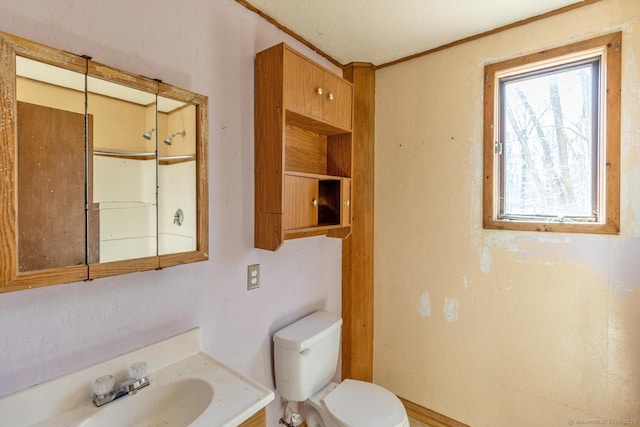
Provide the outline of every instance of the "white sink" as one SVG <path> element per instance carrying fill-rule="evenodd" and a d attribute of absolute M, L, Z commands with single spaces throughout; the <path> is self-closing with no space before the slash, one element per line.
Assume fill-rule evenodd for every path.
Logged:
<path fill-rule="evenodd" d="M 207 382 L 200 379 L 193 378 L 181 380 L 152 388 L 148 386 L 142 389 L 135 395 L 121 398 L 102 407 L 96 414 L 80 424 L 81 427 L 143 427 L 160 426 L 187 427 L 205 411 L 211 403 L 214 393 L 212 386 Z"/>
<path fill-rule="evenodd" d="M 222 364 L 201 351 L 200 329 L 196 329 L 166 340 L 13 394 L 0 399 L 1 424 L 16 427 L 129 427 L 157 427 L 161 426 L 182 427 L 227 427 L 236 426 L 249 418 L 273 400 L 275 394 L 268 389 Z M 130 365 L 141 360 L 147 362 L 150 384 L 133 395 L 125 396 L 98 408 L 92 402 L 93 383 L 96 378 L 108 374 L 114 375 L 117 383 L 125 379 Z"/>

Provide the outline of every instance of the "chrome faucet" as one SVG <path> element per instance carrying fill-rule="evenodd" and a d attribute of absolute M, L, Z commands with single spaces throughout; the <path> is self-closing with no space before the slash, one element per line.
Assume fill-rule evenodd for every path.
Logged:
<path fill-rule="evenodd" d="M 138 390 L 150 384 L 150 380 L 147 374 L 147 366 L 146 362 L 136 362 L 129 369 L 129 378 L 120 383 L 117 389 L 114 389 L 115 381 L 113 375 L 105 375 L 95 380 L 94 385 L 94 391 L 93 402 L 98 407 L 118 399 L 124 396 L 136 394 Z"/>

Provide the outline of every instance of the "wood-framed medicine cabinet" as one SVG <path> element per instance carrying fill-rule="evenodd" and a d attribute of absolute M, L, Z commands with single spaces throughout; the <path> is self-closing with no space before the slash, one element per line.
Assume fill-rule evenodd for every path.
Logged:
<path fill-rule="evenodd" d="M 208 259 L 208 97 L 154 80 L 116 69 L 79 56 L 0 32 L 0 293 L 5 292 L 156 269 Z"/>

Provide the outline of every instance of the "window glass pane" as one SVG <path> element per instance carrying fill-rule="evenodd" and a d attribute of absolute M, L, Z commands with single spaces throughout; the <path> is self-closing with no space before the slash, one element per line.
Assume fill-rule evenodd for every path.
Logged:
<path fill-rule="evenodd" d="M 501 79 L 501 136 L 503 155 L 501 161 L 502 206 L 502 217 L 530 216 L 573 217 L 595 220 L 596 196 L 595 175 L 597 171 L 596 163 L 597 131 L 597 91 L 598 71 L 597 60 L 547 71 Z"/>

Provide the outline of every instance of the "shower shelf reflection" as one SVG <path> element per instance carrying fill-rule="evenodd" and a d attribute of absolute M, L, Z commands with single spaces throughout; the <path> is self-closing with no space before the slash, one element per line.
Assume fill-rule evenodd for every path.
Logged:
<path fill-rule="evenodd" d="M 158 158 L 158 163 L 162 166 L 168 166 L 176 164 L 181 163 L 191 162 L 196 160 L 195 154 L 189 154 L 185 155 L 162 156 Z"/>
<path fill-rule="evenodd" d="M 93 150 L 93 154 L 96 155 L 114 157 L 118 157 L 129 158 L 133 157 L 140 158 L 153 158 L 157 155 L 155 151 L 147 152 L 131 152 L 117 151 L 97 150 Z"/>
<path fill-rule="evenodd" d="M 100 210 L 119 209 L 128 209 L 143 208 L 156 205 L 157 204 L 152 202 L 136 201 L 103 201 L 98 204 Z"/>
<path fill-rule="evenodd" d="M 187 155 L 183 155 L 163 156 L 159 157 L 160 162 L 161 161 L 172 160 L 195 160 L 196 157 L 195 154 L 189 154 Z"/>

